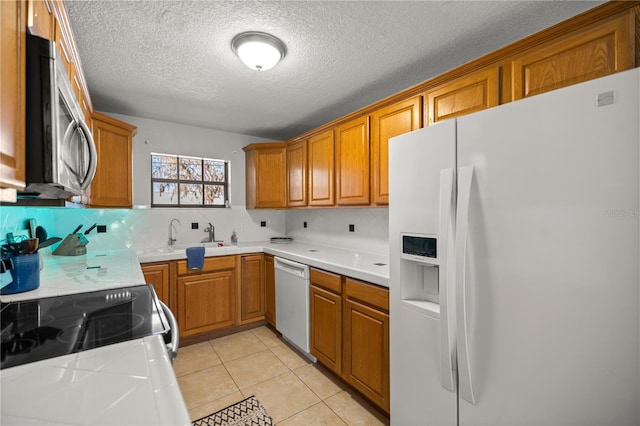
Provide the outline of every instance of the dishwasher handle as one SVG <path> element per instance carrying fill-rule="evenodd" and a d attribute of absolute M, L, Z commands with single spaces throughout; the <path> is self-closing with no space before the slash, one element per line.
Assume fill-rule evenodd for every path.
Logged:
<path fill-rule="evenodd" d="M 274 266 L 276 270 L 280 270 L 289 274 L 308 280 L 309 278 L 309 269 L 308 265 L 303 264 L 295 262 L 282 258 L 278 257 L 274 257 Z"/>

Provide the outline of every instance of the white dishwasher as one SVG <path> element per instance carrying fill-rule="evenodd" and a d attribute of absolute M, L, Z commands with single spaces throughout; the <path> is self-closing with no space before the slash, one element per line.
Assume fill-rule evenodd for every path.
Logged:
<path fill-rule="evenodd" d="M 276 324 L 276 328 L 286 340 L 298 348 L 310 359 L 315 362 L 315 358 L 310 354 L 309 327 L 309 266 L 278 257 L 274 257 L 275 271 Z"/>

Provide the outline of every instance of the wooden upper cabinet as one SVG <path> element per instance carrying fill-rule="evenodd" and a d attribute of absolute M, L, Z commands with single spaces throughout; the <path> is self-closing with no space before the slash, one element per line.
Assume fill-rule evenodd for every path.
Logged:
<path fill-rule="evenodd" d="M 632 68 L 635 66 L 635 40 L 634 20 L 630 13 L 618 18 L 602 23 L 589 31 L 584 31 L 572 37 L 555 42 L 547 47 L 534 49 L 513 60 L 513 79 L 512 84 L 513 100 L 516 100 Z"/>
<path fill-rule="evenodd" d="M 75 66 L 72 55 L 72 46 L 70 40 L 70 36 L 58 20 L 54 20 L 54 38 L 56 47 L 64 65 L 69 81 L 73 84 L 75 76 Z"/>
<path fill-rule="evenodd" d="M 24 189 L 25 183 L 25 82 L 26 4 L 21 1 L 0 1 L 0 22 L 2 33 L 0 40 L 2 77 L 0 83 L 0 188 L 13 188 L 9 191 Z"/>
<path fill-rule="evenodd" d="M 332 129 L 311 137 L 308 141 L 308 204 L 311 206 L 331 206 L 335 204 L 334 178 L 335 172 L 335 158 L 334 131 Z"/>
<path fill-rule="evenodd" d="M 28 14 L 27 25 L 30 31 L 30 33 L 50 40 L 54 40 L 54 15 L 52 7 L 52 2 L 48 0 L 28 0 Z"/>
<path fill-rule="evenodd" d="M 93 116 L 93 134 L 98 156 L 98 161 L 96 173 L 88 191 L 88 205 L 98 207 L 121 207 L 130 208 L 132 204 L 132 140 L 138 128 L 100 113 L 95 112 Z"/>
<path fill-rule="evenodd" d="M 252 144 L 244 147 L 245 154 L 246 180 L 246 205 L 248 209 L 259 208 L 283 208 L 287 207 L 286 190 L 286 144 L 281 142 L 267 143 Z"/>
<path fill-rule="evenodd" d="M 290 207 L 299 207 L 307 205 L 307 141 L 303 140 L 292 144 L 287 145 L 286 151 L 287 155 L 287 195 L 288 199 L 287 204 Z"/>
<path fill-rule="evenodd" d="M 390 138 L 415 130 L 420 129 L 422 122 L 422 96 L 417 96 L 385 107 L 371 114 L 370 118 L 371 122 L 371 188 L 372 204 L 381 205 L 387 205 L 389 193 L 388 178 L 388 147 Z"/>
<path fill-rule="evenodd" d="M 336 205 L 368 205 L 370 201 L 369 166 L 370 162 L 369 151 L 369 117 L 365 116 L 352 120 L 341 125 L 336 128 L 336 141 L 335 145 L 336 155 Z"/>
<path fill-rule="evenodd" d="M 429 125 L 447 119 L 468 114 L 499 105 L 499 75 L 497 67 L 463 76 L 425 93 L 425 108 Z"/>

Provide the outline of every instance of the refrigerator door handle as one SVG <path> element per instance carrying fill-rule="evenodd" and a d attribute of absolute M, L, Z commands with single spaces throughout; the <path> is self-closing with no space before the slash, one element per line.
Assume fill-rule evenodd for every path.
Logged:
<path fill-rule="evenodd" d="M 470 197 L 474 171 L 473 166 L 467 166 L 459 169 L 458 182 L 458 195 L 456 224 L 455 257 L 456 301 L 458 364 L 459 390 L 460 396 L 471 404 L 475 405 L 475 398 L 472 381 L 471 366 L 469 352 L 466 289 L 466 265 L 468 230 Z"/>
<path fill-rule="evenodd" d="M 452 218 L 451 214 L 454 201 L 454 169 L 441 169 L 440 174 L 440 206 L 438 250 L 440 259 L 440 266 L 438 272 L 438 276 L 440 292 L 439 298 L 440 304 L 440 366 L 442 387 L 455 393 L 454 367 L 455 357 L 455 339 L 452 325 L 456 318 L 450 318 L 454 311 L 449 309 L 455 301 L 451 301 L 450 286 L 454 284 L 452 277 L 452 269 L 453 263 L 450 255 L 453 248 Z"/>

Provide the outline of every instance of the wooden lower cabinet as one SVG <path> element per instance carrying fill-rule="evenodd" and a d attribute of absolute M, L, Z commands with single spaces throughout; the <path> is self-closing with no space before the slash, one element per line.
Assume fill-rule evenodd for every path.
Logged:
<path fill-rule="evenodd" d="M 230 256 L 205 258 L 205 264 L 202 270 L 188 270 L 185 260 L 176 262 L 176 277 L 177 318 L 180 334 L 185 337 L 234 325 L 236 321 L 236 283 L 235 256 Z"/>
<path fill-rule="evenodd" d="M 389 361 L 389 315 L 385 312 L 355 301 L 347 297 L 344 302 L 344 323 L 343 327 L 344 353 L 343 377 L 353 386 L 388 413 L 390 408 Z"/>
<path fill-rule="evenodd" d="M 310 341 L 311 353 L 323 364 L 338 375 L 342 373 L 342 276 L 337 274 L 310 268 Z"/>
<path fill-rule="evenodd" d="M 275 292 L 275 275 L 274 256 L 272 255 L 265 254 L 264 261 L 265 259 L 265 318 L 268 323 L 275 328 L 276 326 L 276 315 Z"/>
<path fill-rule="evenodd" d="M 239 324 L 243 324 L 264 319 L 265 315 L 265 275 L 264 258 L 263 254 L 240 255 L 240 280 L 239 311 L 240 315 Z"/>
<path fill-rule="evenodd" d="M 152 263 L 142 264 L 141 267 L 144 277 L 146 283 L 152 285 L 159 299 L 169 307 L 169 288 L 170 276 L 169 272 L 170 268 L 169 263 L 164 262 L 162 263 Z"/>
<path fill-rule="evenodd" d="M 321 363 L 341 377 L 384 411 L 389 413 L 390 407 L 389 363 L 389 323 L 388 290 L 382 287 L 312 268 L 310 272 L 310 339 L 311 353 Z"/>

